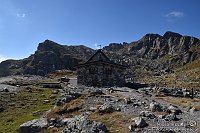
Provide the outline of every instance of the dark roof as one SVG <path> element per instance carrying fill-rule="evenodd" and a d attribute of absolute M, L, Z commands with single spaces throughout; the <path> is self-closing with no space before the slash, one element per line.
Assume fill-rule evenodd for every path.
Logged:
<path fill-rule="evenodd" d="M 96 64 L 100 63 L 101 64 L 108 64 L 124 68 L 127 68 L 127 66 L 126 66 L 112 62 L 102 51 L 100 48 L 98 51 L 97 49 L 97 51 L 94 55 L 90 57 L 88 61 L 82 64 L 80 64 L 74 67 L 79 67 L 87 65 Z"/>
<path fill-rule="evenodd" d="M 102 61 L 111 62 L 109 58 L 103 53 L 101 49 L 98 49 L 96 53 L 91 57 L 89 59 L 86 63 L 97 61 Z"/>

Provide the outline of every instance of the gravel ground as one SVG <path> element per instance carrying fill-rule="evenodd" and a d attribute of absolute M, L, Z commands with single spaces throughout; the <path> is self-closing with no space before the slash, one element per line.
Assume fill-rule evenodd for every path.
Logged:
<path fill-rule="evenodd" d="M 41 76 L 31 75 L 14 75 L 14 76 L 0 77 L 0 84 L 7 82 L 17 81 L 21 81 L 25 82 L 30 81 L 38 81 L 43 80 L 48 78 L 46 78 Z"/>
<path fill-rule="evenodd" d="M 110 104 L 115 108 L 120 108 L 122 113 L 126 116 L 130 114 L 135 114 L 133 115 L 140 116 L 140 111 L 148 111 L 154 114 L 155 114 L 156 118 L 152 119 L 145 117 L 144 118 L 145 120 L 148 124 L 148 126 L 144 128 L 140 128 L 132 132 L 145 133 L 150 133 L 163 132 L 167 131 L 172 130 L 176 132 L 187 133 L 198 133 L 198 131 L 197 130 L 200 124 L 200 111 L 194 111 L 194 113 L 188 112 L 188 108 L 184 108 L 180 106 L 176 107 L 181 110 L 183 113 L 176 115 L 179 120 L 175 121 L 174 120 L 170 121 L 167 121 L 162 118 L 159 117 L 159 114 L 161 114 L 164 112 L 152 112 L 149 107 L 150 103 L 154 101 L 158 102 L 161 106 L 169 107 L 171 104 L 161 99 L 158 99 L 155 97 L 156 93 L 154 92 L 148 92 L 148 94 L 142 92 L 137 90 L 132 89 L 125 87 L 113 87 L 112 89 L 117 91 L 115 91 L 111 93 L 109 92 L 109 88 L 105 88 L 83 87 L 76 87 L 72 89 L 74 90 L 73 91 L 89 94 L 88 93 L 96 90 L 99 89 L 103 91 L 105 95 L 87 97 L 86 101 L 85 102 L 85 111 L 88 111 L 91 107 L 95 107 L 97 102 L 98 103 L 105 103 Z M 124 98 L 128 98 L 132 100 L 133 102 L 129 104 L 125 102 Z M 68 87 L 64 88 L 67 89 Z"/>

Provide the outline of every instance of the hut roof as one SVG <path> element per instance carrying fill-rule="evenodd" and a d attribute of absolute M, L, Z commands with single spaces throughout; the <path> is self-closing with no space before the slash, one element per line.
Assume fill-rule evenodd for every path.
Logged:
<path fill-rule="evenodd" d="M 98 64 L 108 64 L 124 68 L 127 68 L 127 66 L 126 66 L 112 62 L 102 51 L 101 49 L 98 49 L 96 53 L 92 56 L 89 58 L 89 60 L 82 64 L 77 65 L 76 67 L 79 67 L 87 65 Z"/>

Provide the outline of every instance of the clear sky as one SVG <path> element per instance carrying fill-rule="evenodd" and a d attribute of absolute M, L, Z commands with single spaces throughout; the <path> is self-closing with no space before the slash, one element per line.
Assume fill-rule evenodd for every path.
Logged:
<path fill-rule="evenodd" d="M 157 33 L 162 35 L 167 31 L 173 31 L 181 34 L 194 36 L 200 39 L 200 0 L 0 0 L 0 61 L 10 58 L 15 59 L 19 59 L 27 57 L 37 49 L 38 43 L 42 42 L 47 39 L 54 41 L 60 44 L 71 45 L 76 45 L 83 44 L 89 47 L 94 48 L 100 44 L 103 46 L 107 45 L 112 42 L 130 42 L 138 40 L 147 33 Z"/>

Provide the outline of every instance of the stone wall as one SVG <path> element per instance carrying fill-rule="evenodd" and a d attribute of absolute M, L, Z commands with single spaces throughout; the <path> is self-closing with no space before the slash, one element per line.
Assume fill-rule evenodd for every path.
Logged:
<path fill-rule="evenodd" d="M 97 63 L 97 64 L 79 67 L 77 71 L 78 76 L 77 79 L 77 83 L 80 84 L 88 86 L 124 86 L 125 82 L 125 79 L 123 74 L 123 70 L 120 66 L 116 66 L 107 64 L 108 65 L 102 64 Z"/>

